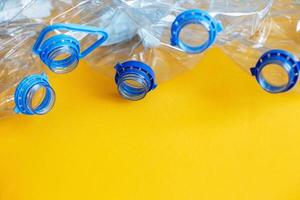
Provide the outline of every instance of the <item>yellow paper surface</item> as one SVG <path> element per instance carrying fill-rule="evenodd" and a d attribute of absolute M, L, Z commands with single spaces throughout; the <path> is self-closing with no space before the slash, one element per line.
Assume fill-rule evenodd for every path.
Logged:
<path fill-rule="evenodd" d="M 53 111 L 45 116 L 38 117 L 16 116 L 0 121 L 0 200 L 7 200 L 137 200 L 300 200 L 300 94 L 271 95 L 266 93 L 259 87 L 254 79 L 243 71 L 219 50 L 213 49 L 195 69 L 162 85 L 140 102 L 129 102 L 120 98 L 117 93 L 113 80 L 97 74 L 84 63 L 72 74 L 59 76 L 52 75 L 50 79 L 57 95 L 56 105 Z"/>

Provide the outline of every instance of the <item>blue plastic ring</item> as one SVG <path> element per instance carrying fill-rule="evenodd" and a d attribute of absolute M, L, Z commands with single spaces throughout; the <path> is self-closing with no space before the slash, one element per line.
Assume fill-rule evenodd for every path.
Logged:
<path fill-rule="evenodd" d="M 297 58 L 292 54 L 286 51 L 282 50 L 278 50 L 274 49 L 276 50 L 271 50 L 263 54 L 259 60 L 254 68 L 251 68 L 251 74 L 256 77 L 257 82 L 258 82 L 263 89 L 270 93 L 283 93 L 288 91 L 295 87 L 298 81 L 299 77 L 300 64 Z M 263 75 L 262 71 L 266 67 L 271 64 L 276 64 L 280 66 L 287 72 L 289 79 L 288 83 L 286 85 L 280 86 L 275 86 L 271 84 L 267 81 Z"/>
<path fill-rule="evenodd" d="M 43 49 L 39 55 L 41 60 L 48 66 L 51 71 L 58 73 L 62 72 L 65 73 L 73 70 L 77 65 L 79 61 L 80 47 L 80 45 L 78 41 L 72 37 L 65 35 L 61 34 L 63 35 L 57 35 L 52 37 L 48 39 L 42 44 L 41 49 Z M 56 60 L 55 58 L 60 55 L 62 55 L 63 54 L 68 54 L 68 57 L 61 60 Z"/>
<path fill-rule="evenodd" d="M 139 100 L 143 98 L 147 93 L 153 90 L 157 87 L 155 75 L 153 70 L 149 66 L 142 62 L 136 61 L 128 61 L 126 62 L 117 64 L 115 67 L 116 70 L 115 81 L 118 86 L 119 91 L 121 95 L 127 99 L 132 100 Z M 142 91 L 134 87 L 129 86 L 128 84 L 124 83 L 124 81 L 126 77 L 130 77 L 135 81 L 139 82 L 139 81 L 145 84 L 145 90 L 147 91 L 142 90 Z M 145 94 L 140 94 L 143 93 Z"/>
<path fill-rule="evenodd" d="M 57 73 L 66 73 L 72 71 L 77 65 L 80 59 L 84 58 L 101 45 L 108 39 L 108 34 L 100 29 L 93 27 L 77 25 L 78 24 L 55 24 L 50 26 L 45 27 L 41 32 L 36 41 L 33 48 L 33 52 L 37 55 L 39 55 L 42 61 L 53 71 Z M 84 50 L 81 53 L 80 48 L 80 42 L 74 38 L 70 36 L 63 34 L 56 35 L 49 38 L 45 40 L 46 36 L 51 32 L 55 31 L 57 30 L 71 31 L 78 32 L 82 32 L 86 33 L 100 36 L 100 38 Z M 69 56 L 60 60 L 56 60 L 59 56 L 65 54 Z"/>
<path fill-rule="evenodd" d="M 176 17 L 176 18 L 172 25 L 171 30 L 171 45 L 173 46 L 177 46 L 184 51 L 191 54 L 197 54 L 201 53 L 212 46 L 215 42 L 218 34 L 222 31 L 222 25 L 212 17 L 210 15 L 208 12 L 196 9 L 192 10 L 189 10 L 185 11 Z M 198 46 L 192 46 L 187 44 L 180 39 L 180 34 L 183 29 L 190 24 L 197 24 L 201 25 L 206 28 L 207 31 L 209 36 L 207 41 L 203 44 Z"/>
<path fill-rule="evenodd" d="M 26 77 L 19 83 L 17 87 L 14 95 L 15 105 L 16 105 L 14 111 L 19 114 L 19 113 L 27 115 L 42 115 L 48 113 L 52 108 L 55 102 L 55 93 L 54 91 L 49 84 L 47 76 L 44 74 L 35 74 Z M 33 97 L 35 93 L 38 90 L 34 90 L 37 88 L 44 88 L 45 90 L 45 95 L 43 99 L 39 105 L 36 106 L 38 107 L 33 108 L 32 103 Z"/>

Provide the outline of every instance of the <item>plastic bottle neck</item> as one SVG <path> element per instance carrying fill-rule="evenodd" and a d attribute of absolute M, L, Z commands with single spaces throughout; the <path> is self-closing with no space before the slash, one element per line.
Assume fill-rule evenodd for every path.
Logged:
<path fill-rule="evenodd" d="M 156 88 L 156 86 L 155 75 L 153 71 L 149 66 L 144 63 L 137 61 L 129 61 L 122 63 L 115 66 L 116 72 L 115 81 L 117 85 L 120 95 L 126 99 L 134 101 L 140 100 L 144 98 L 147 94 L 147 93 Z"/>
<path fill-rule="evenodd" d="M 55 92 L 51 87 L 45 74 L 35 74 L 24 78 L 19 84 L 15 92 L 14 98 L 16 107 L 15 106 L 14 112 L 27 115 L 42 115 L 47 113 L 51 110 L 55 103 Z"/>

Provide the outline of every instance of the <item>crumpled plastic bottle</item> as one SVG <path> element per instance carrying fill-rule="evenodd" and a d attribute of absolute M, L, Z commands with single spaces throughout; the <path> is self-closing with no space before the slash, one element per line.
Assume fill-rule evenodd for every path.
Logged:
<path fill-rule="evenodd" d="M 124 6 L 116 0 L 107 0 L 103 1 L 95 0 L 87 0 L 81 2 L 75 6 L 58 15 L 51 20 L 50 25 L 43 31 L 38 39 L 34 49 L 34 52 L 39 55 L 42 61 L 53 71 L 57 73 L 66 73 L 71 71 L 76 68 L 79 60 L 85 57 L 98 48 L 98 47 L 109 46 L 127 41 L 131 39 L 135 36 L 137 28 L 130 17 L 126 15 L 123 11 Z M 56 45 L 55 45 L 49 49 L 44 50 L 43 46 L 49 40 L 54 41 Z M 64 28 L 59 27 L 63 24 Z M 76 47 L 72 44 L 76 43 Z M 50 56 L 55 54 L 55 57 Z"/>
<path fill-rule="evenodd" d="M 267 12 L 272 4 L 272 0 L 259 1 L 255 0 L 247 1 L 211 1 L 205 0 L 201 1 L 185 0 L 178 1 L 168 0 L 158 0 L 154 1 L 138 0 L 129 1 L 123 0 L 122 3 L 126 5 L 124 10 L 134 21 L 138 27 L 137 33 L 135 39 L 116 45 L 109 49 L 102 48 L 96 51 L 95 55 L 101 55 L 101 59 L 95 57 L 91 58 L 91 65 L 102 71 L 110 71 L 111 75 L 115 65 L 115 79 L 120 94 L 127 99 L 132 100 L 137 100 L 142 99 L 145 95 L 156 87 L 157 83 L 168 80 L 188 69 L 195 67 L 202 57 L 204 52 L 215 43 L 222 45 L 226 42 L 230 41 L 242 36 L 251 35 L 253 31 L 262 18 Z"/>
<path fill-rule="evenodd" d="M 251 0 L 247 1 L 241 0 L 201 0 L 203 1 L 187 0 L 176 1 L 170 0 L 166 0 L 151 2 L 143 0 L 139 1 L 133 1 L 139 3 L 126 3 L 134 8 L 130 13 L 139 25 L 139 33 L 144 40 L 144 46 L 149 47 L 170 46 L 191 54 L 197 54 L 205 51 L 215 43 L 220 44 L 234 39 L 247 36 L 252 35 L 263 18 L 269 11 L 273 2 L 272 0 Z"/>
<path fill-rule="evenodd" d="M 32 53 L 32 45 L 42 25 L 40 24 L 30 24 L 32 25 L 27 25 L 20 28 L 22 30 L 15 29 L 14 35 L 1 35 L 1 39 L 5 40 L 5 43 L 1 45 L 0 54 L 0 117 L 6 117 L 14 114 L 37 115 L 42 115 L 48 113 L 52 108 L 55 102 L 55 93 L 51 86 L 39 60 Z"/>
<path fill-rule="evenodd" d="M 5 28 L 0 28 L 0 35 L 11 34 L 15 31 L 14 29 L 34 23 L 40 23 L 45 25 L 41 29 L 41 34 L 37 37 L 37 41 L 31 45 L 34 45 L 33 51 L 44 63 L 47 66 L 54 72 L 59 73 L 66 73 L 72 70 L 76 67 L 79 60 L 84 57 L 102 44 L 107 38 L 107 34 L 101 30 L 94 27 L 90 27 L 77 24 L 54 24 L 50 25 L 51 20 L 57 16 L 78 5 L 83 3 L 85 3 L 79 0 L 13 0 L 9 1 L 4 1 L 3 6 L 4 9 L 0 12 L 0 26 Z M 101 37 L 96 39 L 94 43 L 90 44 L 87 48 L 81 51 L 81 45 L 86 43 L 83 41 L 79 41 L 71 37 L 66 37 L 66 35 L 58 31 L 67 31 L 79 33 L 87 33 L 94 36 Z M 78 14 L 77 19 L 80 17 Z"/>
<path fill-rule="evenodd" d="M 118 1 L 125 6 L 121 11 L 132 19 L 131 26 L 138 27 L 133 38 L 122 42 L 97 49 L 94 55 L 98 55 L 98 57 L 92 55 L 89 59 L 92 66 L 102 72 L 111 76 L 115 75 L 115 81 L 118 87 L 119 93 L 125 98 L 129 100 L 139 100 L 145 97 L 147 93 L 154 89 L 158 82 L 166 81 L 182 72 L 195 66 L 203 55 L 188 54 L 181 50 L 168 44 L 163 46 L 161 40 L 164 29 L 158 26 L 164 23 L 163 19 L 167 18 L 173 8 L 178 2 L 170 0 L 149 2 L 141 0 L 142 1 Z M 156 35 L 151 32 L 153 24 L 157 24 L 157 30 L 160 33 Z"/>
<path fill-rule="evenodd" d="M 299 1 L 291 0 L 284 1 L 280 0 L 275 0 L 271 11 L 258 26 L 258 28 L 252 36 L 233 41 L 222 47 L 225 53 L 232 57 L 242 68 L 255 77 L 260 86 L 269 93 L 282 93 L 287 92 L 294 88 L 296 91 L 300 91 L 298 82 L 300 66 L 299 60 L 300 56 L 300 34 L 299 30 L 300 12 L 299 13 L 300 5 Z"/>
<path fill-rule="evenodd" d="M 55 93 L 50 84 L 38 57 L 34 56 L 32 52 L 32 48 L 41 30 L 45 27 L 44 23 L 56 14 L 70 6 L 75 1 L 63 0 L 56 1 L 48 0 L 17 0 L 7 1 L 2 1 L 3 8 L 0 12 L 0 16 L 4 16 L 8 12 L 6 18 L 1 18 L 0 27 L 0 118 L 14 114 L 39 115 L 48 113 L 52 108 L 55 102 Z"/>

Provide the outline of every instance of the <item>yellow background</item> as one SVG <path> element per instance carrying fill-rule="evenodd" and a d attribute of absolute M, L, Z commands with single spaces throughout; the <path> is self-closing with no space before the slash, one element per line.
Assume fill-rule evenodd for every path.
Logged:
<path fill-rule="evenodd" d="M 228 58 L 215 48 L 208 54 L 197 68 L 167 83 L 161 85 L 141 102 L 129 102 L 121 99 L 117 94 L 112 80 L 96 74 L 85 65 L 81 65 L 75 72 L 64 76 L 52 76 L 51 80 L 57 93 L 57 101 L 54 109 L 49 115 L 38 117 L 15 116 L 0 121 L 0 200 L 88 200 L 92 199 L 117 200 L 300 200 L 300 94 L 271 95 L 266 93 L 259 88 L 254 79 L 245 73 Z"/>

